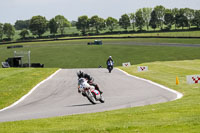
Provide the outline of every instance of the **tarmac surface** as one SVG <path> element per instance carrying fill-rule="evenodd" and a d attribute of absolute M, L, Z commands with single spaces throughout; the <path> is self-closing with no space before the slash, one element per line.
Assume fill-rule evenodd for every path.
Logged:
<path fill-rule="evenodd" d="M 107 69 L 101 68 L 96 69 L 62 69 L 58 72 L 51 78 L 47 80 L 41 84 L 28 96 L 23 100 L 14 106 L 10 108 L 0 111 L 0 122 L 10 121 L 27 120 L 31 119 L 44 118 L 77 114 L 99 112 L 124 108 L 140 106 L 159 103 L 174 100 L 177 98 L 177 94 L 171 91 L 164 89 L 159 86 L 143 80 L 129 76 L 123 72 L 117 69 L 113 69 L 112 73 L 108 73 Z M 77 77 L 76 73 L 81 70 L 91 75 L 95 80 L 94 82 L 98 84 L 101 90 L 104 92 L 103 95 L 105 99 L 105 103 L 101 103 L 93 105 L 84 97 L 78 93 L 77 86 Z"/>

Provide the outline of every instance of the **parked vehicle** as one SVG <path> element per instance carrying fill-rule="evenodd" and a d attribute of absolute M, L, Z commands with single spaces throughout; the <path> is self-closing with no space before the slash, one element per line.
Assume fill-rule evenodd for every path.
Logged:
<path fill-rule="evenodd" d="M 103 44 L 101 40 L 96 40 L 93 42 L 88 42 L 88 45 L 102 45 Z"/>

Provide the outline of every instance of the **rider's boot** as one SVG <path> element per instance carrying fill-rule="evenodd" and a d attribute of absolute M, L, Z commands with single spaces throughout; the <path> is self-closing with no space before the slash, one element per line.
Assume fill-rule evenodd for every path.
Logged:
<path fill-rule="evenodd" d="M 102 94 L 104 93 L 99 89 L 98 85 L 95 85 L 95 89 L 99 91 L 101 95 Z"/>

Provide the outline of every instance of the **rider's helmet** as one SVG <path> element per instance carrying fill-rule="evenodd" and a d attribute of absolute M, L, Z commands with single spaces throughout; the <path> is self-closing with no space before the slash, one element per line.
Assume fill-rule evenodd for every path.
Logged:
<path fill-rule="evenodd" d="M 109 56 L 109 59 L 112 59 L 112 56 Z"/>
<path fill-rule="evenodd" d="M 78 78 L 82 78 L 83 77 L 83 73 L 84 72 L 81 71 L 77 72 L 77 74 Z"/>

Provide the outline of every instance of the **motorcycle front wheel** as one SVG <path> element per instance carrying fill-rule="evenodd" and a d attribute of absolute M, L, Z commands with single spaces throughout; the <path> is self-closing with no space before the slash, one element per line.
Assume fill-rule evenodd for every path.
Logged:
<path fill-rule="evenodd" d="M 111 72 L 113 68 L 110 66 L 108 68 L 109 73 L 111 73 Z"/>
<path fill-rule="evenodd" d="M 96 104 L 96 99 L 94 97 L 95 94 L 92 94 L 90 91 L 87 95 L 88 100 L 93 104 Z"/>
<path fill-rule="evenodd" d="M 99 100 L 102 104 L 103 102 L 104 104 L 105 100 L 101 94 L 101 99 Z"/>

